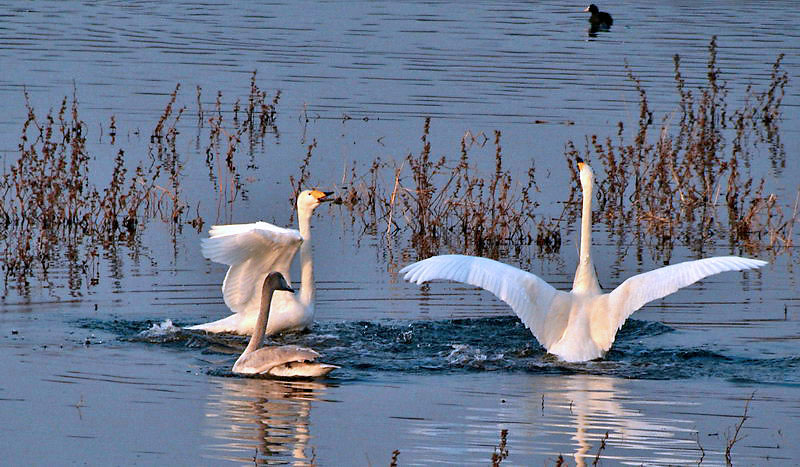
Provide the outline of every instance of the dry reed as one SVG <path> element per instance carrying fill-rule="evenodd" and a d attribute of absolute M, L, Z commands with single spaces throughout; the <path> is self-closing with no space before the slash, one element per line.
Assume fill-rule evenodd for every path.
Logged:
<path fill-rule="evenodd" d="M 0 238 L 3 248 L 3 270 L 6 288 L 13 278 L 24 292 L 28 287 L 28 278 L 38 271 L 45 280 L 49 270 L 56 264 L 66 264 L 71 290 L 79 289 L 84 279 L 93 284 L 98 280 L 97 261 L 101 250 L 111 248 L 120 243 L 135 247 L 141 226 L 149 219 L 159 217 L 177 229 L 184 220 L 185 203 L 180 200 L 180 174 L 175 161 L 175 126 L 183 109 L 174 110 L 174 92 L 151 136 L 150 165 L 141 163 L 129 174 L 123 149 L 116 149 L 110 179 L 105 187 L 99 187 L 89 182 L 89 168 L 92 158 L 87 150 L 86 125 L 79 115 L 79 102 L 74 93 L 71 101 L 65 97 L 56 113 L 51 112 L 39 118 L 25 93 L 27 116 L 21 131 L 18 157 L 0 178 L 0 190 L 4 195 L 0 210 L 0 221 L 3 226 Z M 111 145 L 115 145 L 116 119 L 111 117 Z"/>
<path fill-rule="evenodd" d="M 785 167 L 785 153 L 780 141 L 781 106 L 789 76 L 781 69 L 782 55 L 775 60 L 768 85 L 762 91 L 748 85 L 741 105 L 731 111 L 728 106 L 728 90 L 717 63 L 716 38 L 710 42 L 705 85 L 689 90 L 680 69 L 680 56 L 674 56 L 675 87 L 679 98 L 678 110 L 656 125 L 643 85 L 630 67 L 627 74 L 639 97 L 638 125 L 629 143 L 621 121 L 614 138 L 587 137 L 583 151 L 568 141 L 565 154 L 574 187 L 558 219 L 537 214 L 535 165 L 529 168 L 526 179 L 515 181 L 504 163 L 501 131 L 491 134 L 465 132 L 456 156 L 434 156 L 430 140 L 430 118 L 424 120 L 419 153 L 395 159 L 376 158 L 362 174 L 354 166 L 344 180 L 343 203 L 363 225 L 362 233 L 381 236 L 390 252 L 405 237 L 418 258 L 447 251 L 493 257 L 515 257 L 523 262 L 531 244 L 539 256 L 557 253 L 561 246 L 561 226 L 574 223 L 578 210 L 578 182 L 573 163 L 575 156 L 597 161 L 599 207 L 594 214 L 621 245 L 632 241 L 640 251 L 645 245 L 667 262 L 675 245 L 685 245 L 699 253 L 725 237 L 731 249 L 744 249 L 747 253 L 791 251 L 800 213 L 800 190 L 787 205 L 767 190 L 765 182 L 746 175 L 761 146 L 766 145 L 773 168 Z M 23 285 L 36 269 L 45 275 L 63 253 L 72 277 L 81 275 L 95 282 L 98 251 L 121 243 L 133 246 L 144 222 L 157 217 L 168 223 L 174 236 L 185 222 L 200 230 L 204 223 L 199 214 L 188 220 L 189 204 L 182 193 L 183 163 L 177 149 L 178 127 L 186 108 L 177 104 L 181 85 L 177 85 L 149 136 L 148 159 L 130 169 L 123 148 L 116 148 L 109 184 L 99 187 L 89 183 L 86 125 L 80 118 L 77 97 L 63 99 L 58 111 L 39 117 L 26 98 L 27 116 L 20 133 L 19 156 L 0 178 L 3 263 L 5 278 L 16 277 Z M 240 180 L 240 152 L 249 152 L 248 168 L 256 168 L 255 153 L 267 134 L 279 136 L 276 120 L 280 91 L 271 97 L 258 87 L 254 71 L 246 99 L 236 99 L 226 111 L 220 90 L 212 106 L 203 106 L 201 87 L 196 87 L 198 134 L 208 123 L 205 153 L 209 178 L 218 192 L 217 218 L 247 192 Z M 308 147 L 297 178 L 289 177 L 295 194 L 307 183 L 312 156 L 317 144 L 315 139 Z M 489 152 L 494 159 L 494 171 L 482 175 L 473 161 Z M 109 126 L 110 146 L 117 145 L 118 121 L 112 114 Z"/>
<path fill-rule="evenodd" d="M 509 455 L 509 451 L 507 445 L 508 429 L 502 429 L 501 431 L 499 444 L 495 448 L 491 458 L 492 464 L 493 467 L 499 467 L 502 461 L 506 459 Z"/>
<path fill-rule="evenodd" d="M 183 225 L 187 223 L 199 231 L 205 225 L 197 203 L 195 217 L 189 219 L 189 204 L 185 199 L 182 183 L 185 162 L 178 151 L 179 125 L 187 107 L 179 104 L 180 83 L 170 94 L 163 110 L 149 135 L 147 157 L 134 168 L 129 167 L 124 148 L 115 148 L 119 131 L 117 118 L 112 114 L 108 128 L 108 143 L 114 156 L 110 177 L 106 185 L 96 185 L 97 177 L 89 175 L 90 167 L 102 154 L 90 154 L 86 140 L 87 126 L 79 114 L 79 102 L 74 91 L 71 100 L 65 96 L 56 112 L 51 111 L 43 117 L 37 114 L 25 92 L 27 116 L 22 126 L 17 158 L 0 177 L 0 190 L 4 194 L 0 209 L 0 242 L 3 248 L 2 268 L 7 289 L 11 278 L 16 280 L 22 293 L 26 293 L 29 278 L 38 273 L 42 280 L 47 280 L 48 272 L 57 264 L 66 266 L 70 290 L 74 293 L 87 283 L 91 285 L 99 281 L 98 260 L 102 250 L 115 250 L 119 244 L 127 245 L 136 256 L 143 227 L 150 219 L 160 219 L 168 225 L 174 243 Z M 210 180 L 219 191 L 218 199 L 226 208 L 238 197 L 247 195 L 241 183 L 235 155 L 241 152 L 241 141 L 247 141 L 250 157 L 248 167 L 255 167 L 254 154 L 267 134 L 278 136 L 276 121 L 280 91 L 271 97 L 256 84 L 257 73 L 253 72 L 250 78 L 250 89 L 244 105 L 237 98 L 230 111 L 223 111 L 222 93 L 218 92 L 212 110 L 203 108 L 202 88 L 196 87 L 198 138 L 207 121 L 208 144 L 205 151 Z M 100 152 L 106 150 L 101 127 Z"/>
<path fill-rule="evenodd" d="M 624 124 L 619 122 L 616 143 L 609 137 L 603 143 L 596 134 L 588 138 L 585 152 L 581 155 L 570 141 L 566 155 L 569 160 L 580 154 L 582 158 L 600 160 L 605 177 L 598 182 L 599 213 L 610 232 L 624 238 L 631 231 L 636 245 L 647 244 L 666 261 L 676 244 L 683 244 L 698 253 L 715 244 L 720 232 L 726 232 L 731 249 L 742 249 L 751 254 L 765 250 L 774 252 L 787 251 L 793 245 L 792 234 L 794 224 L 798 221 L 797 200 L 792 208 L 780 205 L 777 194 L 765 193 L 765 181 L 744 176 L 742 172 L 757 152 L 757 143 L 772 143 L 772 154 L 779 154 L 774 144 L 778 139 L 781 102 L 788 79 L 780 67 L 782 54 L 774 63 L 770 82 L 766 90 L 758 91 L 748 86 L 742 106 L 730 113 L 727 101 L 728 90 L 717 64 L 717 47 L 715 38 L 710 42 L 705 85 L 694 91 L 687 89 L 680 67 L 680 56 L 673 57 L 676 88 L 680 99 L 678 117 L 667 116 L 659 128 L 655 128 L 646 93 L 638 77 L 628 67 L 628 76 L 639 95 L 639 123 L 633 142 L 624 142 Z"/>
<path fill-rule="evenodd" d="M 599 208 L 594 214 L 621 246 L 633 242 L 640 252 L 648 246 L 657 258 L 668 261 L 676 245 L 685 245 L 699 254 L 725 237 L 730 247 L 752 254 L 766 250 L 774 254 L 791 251 L 795 224 L 799 221 L 800 190 L 790 206 L 780 204 L 777 194 L 766 192 L 765 181 L 743 176 L 760 144 L 768 144 L 774 166 L 786 163 L 780 142 L 780 109 L 788 76 L 781 68 L 782 54 L 773 64 L 770 82 L 763 91 L 748 85 L 742 105 L 731 112 L 728 107 L 728 91 L 717 62 L 716 37 L 710 41 L 705 85 L 695 90 L 688 89 L 680 69 L 680 56 L 674 56 L 674 77 L 679 100 L 677 115 L 669 114 L 656 129 L 646 90 L 631 68 L 626 65 L 628 77 L 639 97 L 639 114 L 632 141 L 626 143 L 624 123 L 618 122 L 615 140 L 590 135 L 582 152 L 571 141 L 566 144 L 565 161 L 573 180 L 571 193 L 559 218 L 547 218 L 534 214 L 539 205 L 532 197 L 532 190 L 538 191 L 534 165 L 529 170 L 527 183 L 516 182 L 504 167 L 500 132 L 495 130 L 493 139 L 467 132 L 460 141 L 460 157 L 433 157 L 430 141 L 430 119 L 425 119 L 419 155 L 410 154 L 399 161 L 376 158 L 365 174 L 356 173 L 355 166 L 344 180 L 343 202 L 364 225 L 364 233 L 384 232 L 387 249 L 395 247 L 394 239 L 406 232 L 416 256 L 423 258 L 445 251 L 491 257 L 510 256 L 521 258 L 528 245 L 535 244 L 537 256 L 557 253 L 561 245 L 561 224 L 574 225 L 579 210 L 579 183 L 574 165 L 575 156 L 597 161 Z M 480 175 L 471 162 L 469 153 L 490 143 L 494 142 L 495 171 L 487 176 Z"/>
<path fill-rule="evenodd" d="M 542 234 L 545 224 L 539 223 L 539 235 L 533 236 L 532 229 L 533 211 L 538 205 L 531 196 L 531 191 L 536 190 L 535 167 L 530 167 L 526 184 L 520 185 L 514 182 L 510 171 L 504 168 L 500 131 L 493 132 L 495 171 L 487 178 L 480 176 L 470 161 L 470 151 L 476 148 L 481 149 L 489 142 L 488 138 L 481 139 L 468 132 L 460 139 L 460 157 L 451 165 L 446 157 L 433 158 L 430 140 L 430 118 L 425 118 L 421 139 L 422 147 L 418 155 L 409 154 L 399 162 L 375 159 L 366 174 L 358 175 L 354 166 L 344 183 L 346 190 L 342 195 L 343 201 L 364 224 L 366 232 L 386 232 L 387 246 L 391 245 L 392 239 L 407 231 L 413 248 L 419 257 L 431 256 L 444 248 L 483 256 L 496 257 L 520 253 L 521 248 L 536 242 L 557 249 L 560 245 L 560 235 Z"/>
<path fill-rule="evenodd" d="M 54 264 L 66 264 L 71 292 L 80 289 L 84 283 L 94 284 L 99 280 L 97 265 L 101 250 L 115 249 L 119 243 L 137 251 L 143 226 L 151 219 L 158 218 L 168 224 L 174 242 L 183 225 L 187 223 L 199 231 L 204 224 L 197 205 L 195 218 L 188 219 L 189 204 L 185 199 L 182 185 L 184 162 L 178 150 L 179 124 L 187 107 L 178 104 L 181 87 L 179 83 L 170 94 L 167 102 L 149 136 L 148 157 L 133 168 L 128 167 L 125 149 L 117 148 L 118 121 L 113 114 L 108 127 L 109 144 L 114 155 L 110 178 L 105 186 L 90 182 L 89 167 L 99 154 L 89 154 L 86 123 L 79 116 L 79 104 L 75 91 L 71 100 L 65 97 L 56 111 L 42 117 L 37 114 L 25 92 L 27 116 L 22 126 L 17 160 L 0 176 L 0 190 L 4 194 L 0 209 L 0 239 L 3 249 L 2 267 L 7 289 L 10 279 L 16 279 L 23 294 L 28 287 L 28 278 L 38 273 L 44 281 Z M 254 166 L 253 154 L 267 133 L 277 135 L 276 117 L 280 91 L 270 97 L 256 85 L 256 71 L 250 77 L 250 91 L 243 106 L 237 98 L 230 112 L 223 112 L 222 93 L 218 92 L 213 111 L 203 109 L 201 87 L 196 88 L 198 131 L 204 127 L 207 114 L 209 142 L 205 153 L 211 181 L 221 190 L 218 199 L 227 206 L 241 194 L 246 194 L 240 182 L 235 157 L 243 140 L 247 141 L 251 158 L 248 165 Z"/>
<path fill-rule="evenodd" d="M 751 402 L 754 400 L 755 392 L 753 392 L 746 401 L 743 413 L 738 422 L 733 429 L 733 433 L 727 433 L 726 438 L 725 461 L 727 466 L 732 466 L 732 450 L 735 444 L 745 438 L 746 435 L 741 434 L 741 430 L 746 420 L 749 418 L 748 413 Z"/>
<path fill-rule="evenodd" d="M 221 91 L 217 92 L 213 110 L 207 120 L 209 125 L 207 146 L 205 151 L 209 177 L 218 193 L 217 219 L 221 217 L 223 211 L 230 213 L 230 208 L 239 196 L 247 200 L 247 190 L 241 181 L 240 168 L 235 159 L 236 154 L 241 151 L 241 143 L 246 137 L 248 158 L 247 167 L 253 169 L 258 168 L 255 159 L 256 148 L 263 147 L 265 135 L 271 134 L 278 138 L 280 134 L 276 123 L 277 107 L 281 93 L 277 90 L 270 100 L 267 92 L 257 86 L 257 71 L 253 71 L 250 78 L 250 87 L 246 107 L 242 108 L 241 99 L 236 99 L 233 103 L 230 111 L 223 110 L 223 95 Z M 203 127 L 205 113 L 202 106 L 202 89 L 197 86 L 198 126 Z"/>

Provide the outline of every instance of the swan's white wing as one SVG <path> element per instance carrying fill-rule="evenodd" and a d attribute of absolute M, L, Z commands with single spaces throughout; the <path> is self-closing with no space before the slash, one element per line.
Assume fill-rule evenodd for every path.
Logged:
<path fill-rule="evenodd" d="M 708 258 L 680 263 L 667 266 L 631 277 L 625 281 L 608 294 L 608 306 L 607 311 L 609 330 L 614 333 L 621 327 L 629 316 L 648 302 L 661 298 L 708 276 L 722 272 L 742 270 L 756 268 L 766 265 L 765 261 L 732 256 Z"/>
<path fill-rule="evenodd" d="M 432 257 L 406 266 L 400 272 L 406 280 L 419 284 L 430 280 L 443 279 L 457 281 L 486 289 L 508 304 L 544 347 L 548 348 L 560 338 L 567 323 L 571 299 L 568 293 L 557 290 L 536 275 L 487 258 L 459 255 L 443 255 Z"/>
<path fill-rule="evenodd" d="M 246 354 L 237 361 L 233 368 L 234 372 L 253 374 L 259 374 L 266 373 L 271 369 L 278 366 L 293 362 L 312 362 L 318 358 L 319 354 L 315 351 L 311 349 L 290 345 L 273 347 L 262 347 L 250 353 Z"/>
<path fill-rule="evenodd" d="M 224 301 L 231 310 L 237 313 L 245 311 L 250 305 L 252 301 L 259 298 L 263 280 L 269 272 L 278 271 L 289 281 L 289 271 L 292 260 L 303 239 L 298 230 L 282 228 L 264 222 L 257 223 L 213 226 L 209 233 L 210 237 L 201 241 L 202 254 L 207 258 L 220 263 L 230 265 L 222 286 Z"/>

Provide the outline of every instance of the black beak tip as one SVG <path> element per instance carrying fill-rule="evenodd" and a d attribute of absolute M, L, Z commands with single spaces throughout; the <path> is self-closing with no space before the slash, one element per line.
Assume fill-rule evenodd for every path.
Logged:
<path fill-rule="evenodd" d="M 580 163 L 584 163 L 584 161 L 581 157 L 577 157 L 576 160 L 576 161 L 579 165 Z"/>
<path fill-rule="evenodd" d="M 332 192 L 323 192 L 325 196 L 319 200 L 321 201 L 319 202 L 332 202 L 337 203 L 335 202 L 340 201 L 340 198 L 335 198 L 332 196 L 336 193 L 331 191 Z"/>

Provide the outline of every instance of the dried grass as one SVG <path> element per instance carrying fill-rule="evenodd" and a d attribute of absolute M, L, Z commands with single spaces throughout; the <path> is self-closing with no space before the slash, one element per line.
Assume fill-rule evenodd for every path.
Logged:
<path fill-rule="evenodd" d="M 728 90 L 717 64 L 716 39 L 712 39 L 709 48 L 706 84 L 695 91 L 688 90 L 680 70 L 680 56 L 674 56 L 676 88 L 680 98 L 678 114 L 665 117 L 660 127 L 655 128 L 646 93 L 640 81 L 629 67 L 628 75 L 639 95 L 639 126 L 632 143 L 625 143 L 623 122 L 618 123 L 617 143 L 608 138 L 602 143 L 597 135 L 589 137 L 582 158 L 600 160 L 605 177 L 599 180 L 599 212 L 609 231 L 621 236 L 632 231 L 636 244 L 646 244 L 667 260 L 676 244 L 682 244 L 699 253 L 715 244 L 724 231 L 730 247 L 754 254 L 767 250 L 776 253 L 787 251 L 793 246 L 793 226 L 798 221 L 797 208 L 782 207 L 776 194 L 765 192 L 765 180 L 757 181 L 743 173 L 757 153 L 757 144 L 769 144 L 773 155 L 780 154 L 779 135 L 780 107 L 788 77 L 780 68 L 782 54 L 774 63 L 771 81 L 765 90 L 757 91 L 749 85 L 742 106 L 730 113 L 727 101 Z M 579 153 L 570 141 L 566 156 L 570 160 Z"/>
<path fill-rule="evenodd" d="M 384 232 L 385 244 L 390 253 L 397 247 L 394 239 L 406 234 L 418 259 L 446 251 L 490 257 L 514 256 L 522 261 L 528 246 L 535 244 L 538 257 L 559 252 L 561 244 L 560 225 L 573 225 L 579 212 L 579 183 L 573 163 L 576 157 L 595 161 L 599 205 L 595 221 L 603 222 L 618 244 L 634 244 L 640 253 L 647 246 L 655 258 L 668 262 L 675 247 L 682 244 L 699 254 L 725 240 L 731 249 L 753 254 L 765 252 L 791 254 L 800 201 L 800 189 L 790 205 L 782 204 L 775 193 L 767 193 L 764 182 L 745 175 L 760 146 L 767 144 L 773 166 L 786 164 L 779 131 L 781 105 L 788 77 L 781 68 L 782 54 L 774 62 L 769 85 L 760 91 L 748 85 L 741 106 L 731 112 L 728 107 L 728 90 L 717 62 L 716 37 L 710 41 L 705 85 L 695 90 L 688 89 L 681 72 L 679 55 L 674 57 L 674 77 L 679 101 L 677 113 L 665 116 L 657 127 L 644 86 L 631 68 L 627 66 L 628 77 L 639 97 L 638 127 L 628 142 L 623 122 L 619 122 L 615 139 L 590 135 L 582 152 L 570 141 L 566 143 L 565 162 L 572 179 L 572 190 L 559 218 L 547 218 L 537 214 L 535 166 L 529 168 L 527 181 L 513 181 L 511 172 L 504 168 L 500 132 L 495 130 L 493 140 L 482 133 L 467 132 L 461 139 L 459 157 L 433 156 L 430 141 L 430 119 L 425 119 L 420 153 L 393 160 L 375 159 L 366 173 L 358 174 L 354 167 L 344 181 L 343 202 L 362 223 L 364 233 Z M 469 153 L 490 143 L 494 143 L 495 172 L 479 175 Z"/>
<path fill-rule="evenodd" d="M 430 140 L 430 119 L 426 118 L 421 139 L 422 147 L 418 155 L 409 154 L 399 162 L 375 159 L 366 174 L 358 175 L 354 167 L 344 181 L 347 190 L 342 194 L 343 203 L 363 222 L 365 232 L 385 232 L 386 247 L 392 248 L 394 238 L 408 232 L 411 245 L 419 257 L 431 256 L 444 249 L 491 257 L 519 254 L 522 247 L 538 242 L 544 244 L 548 242 L 551 248 L 557 251 L 560 246 L 560 237 L 542 233 L 545 223 L 535 224 L 534 211 L 538 206 L 530 194 L 536 189 L 535 168 L 531 166 L 525 185 L 514 183 L 511 171 L 504 168 L 500 131 L 495 131 L 493 138 L 495 170 L 489 177 L 480 176 L 470 160 L 470 151 L 483 148 L 490 141 L 467 132 L 460 140 L 460 155 L 454 164 L 449 163 L 446 157 L 433 158 Z M 533 226 L 538 226 L 538 236 L 532 233 Z"/>
<path fill-rule="evenodd" d="M 177 227 L 184 221 L 185 204 L 179 198 L 179 174 L 173 162 L 175 126 L 183 110 L 173 111 L 174 93 L 151 137 L 151 164 L 140 163 L 130 175 L 126 166 L 124 149 L 117 150 L 110 179 L 107 185 L 101 188 L 89 182 L 89 168 L 91 157 L 87 150 L 86 125 L 79 115 L 79 102 L 74 92 L 72 99 L 64 98 L 57 112 L 40 117 L 31 105 L 26 92 L 27 117 L 22 126 L 18 157 L 0 178 L 0 189 L 3 193 L 3 201 L 0 205 L 0 221 L 3 227 L 0 239 L 3 250 L 3 269 L 6 287 L 13 278 L 24 291 L 28 286 L 28 278 L 38 271 L 44 278 L 55 263 L 66 264 L 71 290 L 78 289 L 85 278 L 91 283 L 97 281 L 97 259 L 100 251 L 118 243 L 134 245 L 141 225 L 149 219 L 159 217 Z M 116 123 L 112 116 L 110 137 L 112 146 L 116 136 Z"/>

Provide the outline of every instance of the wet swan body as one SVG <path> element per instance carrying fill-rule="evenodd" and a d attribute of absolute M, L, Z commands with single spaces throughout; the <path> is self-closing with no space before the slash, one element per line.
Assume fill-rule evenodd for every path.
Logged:
<path fill-rule="evenodd" d="M 288 281 L 291 263 L 298 249 L 300 250 L 301 284 L 299 296 L 283 291 L 276 292 L 272 302 L 272 313 L 266 329 L 267 335 L 307 328 L 313 323 L 315 292 L 311 246 L 311 233 L 310 220 L 314 210 L 323 202 L 330 200 L 330 194 L 315 190 L 307 190 L 300 193 L 297 200 L 298 230 L 281 228 L 265 222 L 213 226 L 209 232 L 209 238 L 202 240 L 202 253 L 207 259 L 230 266 L 223 282 L 222 287 L 224 302 L 234 314 L 216 321 L 193 326 L 188 329 L 219 333 L 234 333 L 248 335 L 253 334 L 260 311 L 262 282 L 270 271 L 280 272 Z"/>
<path fill-rule="evenodd" d="M 260 374 L 281 377 L 316 377 L 325 375 L 340 367 L 315 361 L 320 355 L 311 349 L 290 345 L 271 347 L 262 347 L 270 312 L 270 307 L 274 292 L 279 291 L 293 293 L 294 291 L 287 283 L 281 273 L 272 272 L 264 279 L 260 296 L 261 308 L 254 331 L 247 347 L 231 368 L 234 373 L 252 375 Z"/>
<path fill-rule="evenodd" d="M 708 258 L 671 265 L 631 277 L 609 293 L 602 293 L 591 257 L 591 205 L 594 175 L 589 165 L 578 159 L 583 196 L 579 262 L 571 292 L 559 291 L 536 275 L 490 259 L 459 255 L 436 256 L 408 265 L 400 271 L 406 280 L 420 284 L 427 281 L 441 279 L 457 281 L 486 289 L 508 304 L 547 351 L 568 362 L 582 362 L 602 357 L 612 346 L 617 332 L 631 314 L 649 302 L 663 297 L 715 273 L 758 268 L 768 263 L 764 261 L 733 256 Z"/>

